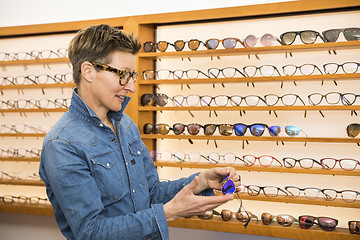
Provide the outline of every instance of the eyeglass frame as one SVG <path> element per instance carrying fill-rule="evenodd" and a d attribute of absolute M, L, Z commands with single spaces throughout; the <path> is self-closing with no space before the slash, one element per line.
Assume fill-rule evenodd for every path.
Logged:
<path fill-rule="evenodd" d="M 115 73 L 119 75 L 119 84 L 122 86 L 126 86 L 129 82 L 132 78 L 133 79 L 133 83 L 135 83 L 139 74 L 138 72 L 134 71 L 132 72 L 128 70 L 120 70 L 116 68 L 109 66 L 108 65 L 94 62 L 90 62 L 93 66 L 101 70 L 103 70 Z M 127 79 L 124 80 L 126 81 L 123 85 L 122 81 L 126 75 L 127 72 L 129 74 L 127 78 Z"/>

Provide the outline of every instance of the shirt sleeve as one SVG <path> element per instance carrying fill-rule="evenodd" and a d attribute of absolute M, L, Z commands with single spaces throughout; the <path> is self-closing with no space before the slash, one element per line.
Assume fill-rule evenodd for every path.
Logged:
<path fill-rule="evenodd" d="M 95 239 L 103 240 L 110 239 L 143 239 L 168 239 L 168 230 L 162 202 L 150 204 L 150 208 L 122 216 L 118 216 L 110 218 L 103 216 L 104 207 L 101 200 L 101 195 L 94 179 L 91 175 L 90 168 L 86 160 L 81 157 L 81 152 L 76 149 L 64 141 L 57 139 L 49 142 L 44 146 L 41 157 L 40 170 L 40 175 L 46 186 L 49 197 L 54 205 L 54 212 L 58 222 L 60 227 L 69 228 L 76 239 L 84 240 Z"/>

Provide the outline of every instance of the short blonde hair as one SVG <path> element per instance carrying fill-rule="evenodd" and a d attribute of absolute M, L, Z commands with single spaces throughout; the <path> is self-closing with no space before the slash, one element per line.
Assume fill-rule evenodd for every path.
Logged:
<path fill-rule="evenodd" d="M 127 34 L 117 28 L 104 24 L 96 25 L 80 30 L 74 37 L 69 44 L 68 53 L 70 61 L 73 67 L 73 78 L 76 85 L 79 85 L 81 78 L 81 64 L 86 61 L 93 62 L 100 62 L 106 64 L 108 63 L 110 55 L 116 51 L 119 51 L 131 53 L 135 55 L 139 50 L 141 46 L 138 40 L 131 34 Z"/>

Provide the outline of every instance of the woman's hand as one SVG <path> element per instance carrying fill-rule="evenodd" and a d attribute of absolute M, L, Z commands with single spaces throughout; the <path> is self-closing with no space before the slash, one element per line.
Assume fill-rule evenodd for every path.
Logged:
<path fill-rule="evenodd" d="M 197 189 L 199 185 L 199 176 L 196 176 L 193 181 L 176 194 L 174 198 L 170 201 L 164 205 L 164 210 L 166 218 L 169 221 L 182 217 L 202 214 L 206 211 L 211 210 L 233 199 L 233 195 L 231 194 L 224 195 L 218 196 L 200 196 L 195 194 L 195 189 Z M 219 183 L 215 184 L 216 179 L 221 179 L 221 175 L 226 175 L 226 170 L 217 170 L 213 172 L 210 171 L 209 175 L 210 179 L 208 180 L 211 185 L 219 185 Z"/>
<path fill-rule="evenodd" d="M 230 175 L 230 177 L 233 181 L 236 187 L 239 187 L 241 184 L 241 179 L 240 175 L 236 174 L 236 170 L 232 167 L 228 167 L 222 168 L 216 167 L 218 168 L 213 168 L 200 173 L 198 176 L 199 178 L 199 184 L 194 190 L 194 194 L 197 194 L 207 189 L 214 189 L 221 190 L 222 186 L 221 180 L 225 177 L 225 176 Z"/>

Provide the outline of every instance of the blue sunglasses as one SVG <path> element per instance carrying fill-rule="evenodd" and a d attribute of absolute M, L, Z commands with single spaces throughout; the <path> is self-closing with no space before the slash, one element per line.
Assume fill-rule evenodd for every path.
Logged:
<path fill-rule="evenodd" d="M 236 187 L 234 181 L 230 179 L 230 175 L 226 175 L 226 176 L 219 182 L 224 184 L 223 185 L 221 190 L 222 190 L 223 195 L 230 194 L 234 194 L 236 190 Z M 244 225 L 244 228 L 246 228 L 251 220 L 250 216 L 249 215 L 245 209 L 244 209 L 242 205 L 242 200 L 236 191 L 236 194 L 240 203 L 240 208 L 239 206 L 238 213 L 242 212 L 241 211 L 241 208 L 243 208 L 246 213 L 247 215 L 247 220 Z"/>

